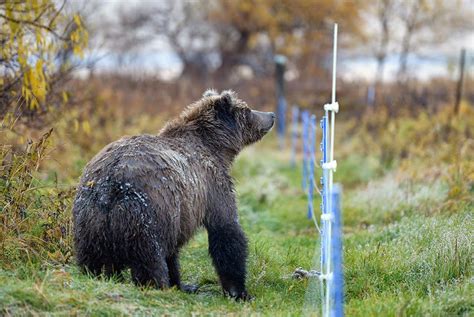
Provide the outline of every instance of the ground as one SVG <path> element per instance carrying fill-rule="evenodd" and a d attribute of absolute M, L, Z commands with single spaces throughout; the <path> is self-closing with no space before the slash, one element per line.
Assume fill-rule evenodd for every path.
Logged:
<path fill-rule="evenodd" d="M 202 289 L 196 294 L 185 294 L 175 289 L 161 291 L 134 287 L 128 275 L 124 283 L 112 280 L 100 280 L 81 274 L 73 263 L 63 264 L 44 263 L 33 270 L 26 263 L 13 269 L 0 268 L 0 311 L 4 315 L 196 315 L 233 314 L 237 315 L 292 316 L 301 315 L 305 309 L 313 315 L 318 315 L 318 311 L 312 311 L 318 295 L 307 291 L 311 281 L 290 279 L 290 275 L 298 266 L 307 269 L 316 268 L 318 237 L 312 222 L 306 218 L 306 198 L 301 188 L 301 166 L 290 167 L 288 153 L 277 151 L 275 137 L 271 136 L 262 143 L 255 145 L 244 151 L 237 161 L 233 170 L 239 199 L 240 220 L 249 239 L 249 266 L 248 289 L 255 298 L 252 302 L 242 303 L 223 297 L 207 251 L 207 235 L 203 230 L 185 248 L 181 257 L 183 280 L 188 283 L 199 283 Z M 334 179 L 344 185 L 343 203 L 346 312 L 348 316 L 468 316 L 474 313 L 473 252 L 474 221 L 471 201 L 452 206 L 450 186 L 439 177 L 425 178 L 421 182 L 406 176 L 402 170 L 369 168 L 371 159 L 345 153 Z M 314 206 L 320 206 L 316 198 Z"/>

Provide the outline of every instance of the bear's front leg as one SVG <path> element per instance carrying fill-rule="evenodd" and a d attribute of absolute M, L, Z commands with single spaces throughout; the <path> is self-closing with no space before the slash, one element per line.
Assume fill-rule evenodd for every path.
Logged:
<path fill-rule="evenodd" d="M 245 286 L 246 275 L 247 245 L 247 240 L 238 222 L 229 222 L 231 223 L 208 225 L 207 227 L 209 243 L 209 252 L 212 258 L 215 267 L 220 279 L 224 294 L 240 300 L 250 300 L 251 296 L 247 292 Z"/>
<path fill-rule="evenodd" d="M 180 274 L 180 269 L 178 255 L 177 253 L 174 254 L 170 255 L 166 260 L 168 267 L 169 273 L 170 285 L 171 287 L 175 286 L 177 287 L 184 292 L 189 293 L 196 293 L 200 287 L 197 285 L 185 284 L 181 283 Z"/>

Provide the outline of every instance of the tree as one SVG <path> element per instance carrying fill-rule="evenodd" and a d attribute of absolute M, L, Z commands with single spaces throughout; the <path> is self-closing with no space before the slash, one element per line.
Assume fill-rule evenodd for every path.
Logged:
<path fill-rule="evenodd" d="M 162 46 L 168 46 L 179 58 L 183 66 L 182 76 L 200 76 L 212 73 L 216 77 L 228 76 L 235 66 L 245 65 L 250 67 L 255 74 L 268 76 L 273 70 L 273 55 L 281 53 L 290 56 L 296 63 L 300 61 L 303 71 L 324 67 L 326 54 L 330 49 L 332 22 L 336 20 L 340 23 L 346 37 L 359 32 L 360 18 L 360 5 L 352 1 L 306 0 L 243 0 L 239 1 L 225 0 L 202 0 L 192 1 L 178 0 L 176 1 L 162 1 L 133 8 L 123 6 L 119 13 L 118 23 L 110 26 L 109 38 L 114 40 L 110 43 L 112 49 L 125 55 L 138 50 L 158 39 L 163 41 Z"/>
<path fill-rule="evenodd" d="M 403 31 L 400 40 L 399 63 L 398 76 L 400 81 L 405 80 L 408 72 L 408 59 L 410 55 L 419 53 L 423 49 L 428 48 L 434 44 L 439 44 L 451 38 L 455 38 L 456 34 L 471 30 L 473 17 L 472 6 L 464 1 L 420 0 L 403 1 L 399 0 L 397 6 L 398 15 Z"/>
<path fill-rule="evenodd" d="M 59 4 L 52 0 L 0 0 L 0 75 L 0 110 L 3 116 L 9 111 L 14 111 L 26 105 L 24 109 L 33 112 L 46 111 L 48 107 L 47 102 L 55 83 L 59 82 L 58 75 L 64 75 L 70 67 L 71 56 L 82 56 L 83 50 L 87 44 L 88 34 L 78 14 L 67 15 L 63 12 L 67 4 L 65 0 Z"/>
<path fill-rule="evenodd" d="M 364 35 L 360 37 L 364 53 L 372 55 L 376 62 L 376 69 L 374 86 L 376 94 L 375 98 L 378 100 L 383 96 L 383 87 L 385 66 L 388 55 L 393 52 L 393 36 L 394 36 L 393 32 L 396 15 L 395 4 L 396 0 L 375 0 L 370 3 L 365 11 L 364 16 L 366 20 L 365 26 Z"/>
<path fill-rule="evenodd" d="M 283 54 L 288 56 L 299 66 L 299 70 L 303 73 L 324 67 L 326 54 L 330 52 L 331 42 L 332 23 L 337 21 L 343 30 L 345 36 L 349 37 L 360 32 L 360 14 L 362 5 L 351 1 L 336 1 L 284 0 L 244 0 L 240 1 L 224 0 L 219 0 L 210 8 L 209 19 L 219 35 L 219 49 L 222 61 L 221 69 L 227 71 L 232 67 L 239 64 L 246 64 L 258 72 L 263 73 L 273 72 L 273 57 L 277 54 Z"/>
<path fill-rule="evenodd" d="M 206 1 L 188 1 L 178 0 L 176 1 L 163 1 L 137 6 L 131 8 L 125 4 L 119 7 L 117 20 L 106 24 L 106 44 L 110 50 L 123 57 L 127 56 L 129 60 L 119 61 L 125 63 L 133 63 L 136 56 L 143 49 L 150 49 L 150 45 L 159 42 L 161 47 L 169 47 L 177 55 L 183 66 L 182 75 L 201 75 L 210 71 L 212 67 L 212 56 L 215 45 L 213 32 L 206 20 Z"/>
<path fill-rule="evenodd" d="M 394 6 L 393 0 L 380 0 L 377 5 L 375 14 L 379 25 L 379 35 L 377 39 L 377 43 L 375 49 L 375 57 L 377 62 L 376 81 L 376 86 L 381 86 L 383 83 L 384 69 L 387 56 L 389 52 L 389 45 L 391 41 L 391 27 L 392 27 L 391 23 L 393 22 Z"/>

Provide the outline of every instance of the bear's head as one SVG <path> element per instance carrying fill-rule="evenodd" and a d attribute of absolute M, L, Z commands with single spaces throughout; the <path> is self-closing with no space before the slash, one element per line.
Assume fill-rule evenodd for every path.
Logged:
<path fill-rule="evenodd" d="M 211 123 L 213 132 L 220 134 L 222 132 L 231 137 L 241 145 L 242 147 L 258 141 L 268 132 L 270 131 L 274 124 L 275 116 L 273 112 L 262 112 L 250 109 L 246 102 L 238 98 L 235 92 L 229 90 L 223 91 L 220 95 L 214 90 L 208 90 L 203 94 L 203 99 L 208 102 L 210 106 L 208 110 L 211 117 Z"/>
<path fill-rule="evenodd" d="M 250 109 L 246 102 L 238 98 L 235 92 L 231 91 L 224 91 L 220 94 L 214 90 L 207 90 L 203 95 L 202 99 L 188 106 L 179 118 L 164 128 L 164 132 L 176 129 L 194 131 L 203 141 L 203 142 L 212 146 L 217 150 L 221 150 L 235 155 L 244 147 L 260 140 L 273 126 L 275 119 L 274 113 L 270 112 L 262 112 Z"/>

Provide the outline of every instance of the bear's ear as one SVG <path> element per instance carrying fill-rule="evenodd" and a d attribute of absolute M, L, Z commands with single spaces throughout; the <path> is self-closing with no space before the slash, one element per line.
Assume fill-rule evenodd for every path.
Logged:
<path fill-rule="evenodd" d="M 203 93 L 203 97 L 204 97 L 207 98 L 205 97 L 217 96 L 219 95 L 217 91 L 213 89 L 208 89 Z"/>
<path fill-rule="evenodd" d="M 228 127 L 232 129 L 236 129 L 236 123 L 232 109 L 234 94 L 232 91 L 223 91 L 219 97 L 215 102 L 216 117 Z"/>
<path fill-rule="evenodd" d="M 227 104 L 221 99 L 220 99 L 215 108 L 215 115 L 218 120 L 223 123 L 227 127 L 232 129 L 236 129 L 237 125 L 236 124 L 236 120 L 232 111 L 231 107 Z"/>
<path fill-rule="evenodd" d="M 231 90 L 224 90 L 226 91 L 222 91 L 221 95 L 221 99 L 223 103 L 228 105 L 229 107 L 233 102 L 233 100 L 237 98 L 237 96 L 235 92 Z"/>

